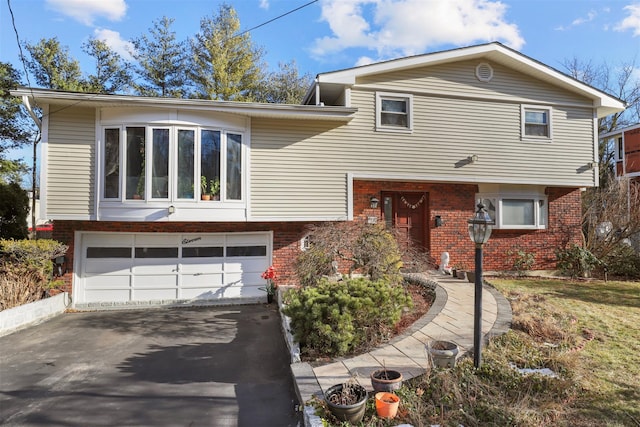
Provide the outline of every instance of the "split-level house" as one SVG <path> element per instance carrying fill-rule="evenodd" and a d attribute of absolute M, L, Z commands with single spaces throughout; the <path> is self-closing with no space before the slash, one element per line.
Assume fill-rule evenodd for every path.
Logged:
<path fill-rule="evenodd" d="M 472 267 L 474 248 L 467 233 L 467 223 L 482 200 L 497 225 L 485 249 L 485 270 L 511 270 L 515 251 L 535 254 L 535 269 L 554 269 L 556 249 L 580 240 L 581 189 L 598 185 L 597 119 L 624 109 L 621 101 L 500 44 L 490 43 L 319 74 L 301 105 L 285 105 L 89 94 L 22 88 L 11 93 L 42 109 L 41 217 L 54 221 L 54 238 L 69 245 L 64 277 L 76 307 L 95 304 L 139 304 L 151 301 L 223 299 L 229 302 L 264 300 L 262 272 L 271 264 L 277 269 L 279 284 L 295 284 L 294 265 L 297 255 L 305 248 L 308 225 L 331 221 L 366 221 L 398 227 L 438 263 L 442 252 L 449 252 L 451 266 Z"/>

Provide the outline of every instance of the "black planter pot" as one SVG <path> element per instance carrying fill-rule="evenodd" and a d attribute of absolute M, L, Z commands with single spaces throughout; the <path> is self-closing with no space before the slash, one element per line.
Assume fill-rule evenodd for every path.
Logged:
<path fill-rule="evenodd" d="M 273 302 L 274 296 L 273 294 L 267 294 L 267 303 L 270 304 Z"/>
<path fill-rule="evenodd" d="M 347 421 L 352 424 L 356 424 L 360 422 L 364 416 L 366 408 L 366 404 L 368 396 L 366 389 L 358 384 L 339 384 L 331 387 L 325 392 L 325 400 L 332 414 L 340 421 Z M 344 386 L 352 388 L 351 393 L 356 394 L 356 403 L 344 405 L 332 402 L 332 396 L 341 394 Z"/>
<path fill-rule="evenodd" d="M 371 382 L 373 389 L 377 392 L 391 392 L 399 389 L 402 385 L 403 378 L 401 373 L 394 370 L 383 369 L 375 371 L 371 374 Z"/>

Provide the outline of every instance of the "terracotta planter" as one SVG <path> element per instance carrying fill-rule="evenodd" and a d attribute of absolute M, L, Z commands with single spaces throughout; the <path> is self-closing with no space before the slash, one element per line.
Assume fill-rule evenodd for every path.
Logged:
<path fill-rule="evenodd" d="M 390 392 L 399 389 L 402 385 L 403 378 L 401 373 L 397 371 L 393 370 L 387 370 L 383 369 L 375 371 L 371 374 L 371 383 L 374 391 L 379 392 Z"/>
<path fill-rule="evenodd" d="M 211 200 L 211 195 L 207 194 L 203 194 L 202 196 L 201 194 L 201 200 L 207 200 L 205 201 Z"/>
<path fill-rule="evenodd" d="M 339 384 L 331 387 L 327 390 L 324 397 L 331 413 L 340 421 L 347 421 L 352 424 L 358 424 L 364 416 L 366 408 L 367 397 L 368 397 L 366 389 L 358 384 Z M 345 386 L 351 388 L 350 394 L 354 395 L 355 398 L 353 403 L 345 404 L 337 403 L 333 397 L 341 395 Z"/>
<path fill-rule="evenodd" d="M 382 418 L 391 419 L 397 415 L 400 399 L 397 395 L 387 392 L 378 392 L 375 396 L 375 403 L 377 415 Z"/>
<path fill-rule="evenodd" d="M 447 341 L 433 341 L 426 345 L 426 348 L 430 356 L 432 362 L 432 366 L 436 368 L 454 368 L 456 361 L 456 357 L 459 351 L 458 347 L 455 343 Z"/>

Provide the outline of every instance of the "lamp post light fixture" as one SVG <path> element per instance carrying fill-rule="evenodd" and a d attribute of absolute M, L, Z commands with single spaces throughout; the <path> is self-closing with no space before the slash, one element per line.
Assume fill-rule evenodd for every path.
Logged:
<path fill-rule="evenodd" d="M 373 209 L 377 209 L 379 204 L 379 200 L 377 197 L 373 196 L 371 196 L 370 201 L 370 208 Z"/>
<path fill-rule="evenodd" d="M 492 227 L 495 223 L 490 217 L 485 208 L 484 204 L 478 203 L 474 217 L 468 221 L 468 229 L 470 238 L 475 244 L 475 276 L 474 299 L 474 368 L 479 368 L 481 364 L 482 326 L 482 285 L 483 281 L 482 274 L 483 255 L 482 248 L 484 244 L 488 241 L 492 231 Z"/>

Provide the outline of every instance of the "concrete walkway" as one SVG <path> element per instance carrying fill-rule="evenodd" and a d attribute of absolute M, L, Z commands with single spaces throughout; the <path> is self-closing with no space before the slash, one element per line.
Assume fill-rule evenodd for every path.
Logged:
<path fill-rule="evenodd" d="M 436 299 L 429 312 L 404 333 L 385 345 L 364 354 L 321 366 L 313 367 L 307 363 L 297 363 L 292 365 L 295 382 L 302 402 L 306 402 L 314 395 L 320 395 L 330 387 L 353 377 L 370 392 L 372 389 L 369 376 L 374 371 L 384 367 L 401 372 L 404 378 L 408 379 L 424 374 L 429 365 L 425 345 L 433 340 L 443 340 L 455 342 L 460 348 L 459 357 L 473 349 L 474 299 L 474 285 L 466 280 L 457 279 L 437 272 L 430 272 L 410 277 L 436 289 Z M 485 343 L 490 336 L 503 334 L 509 329 L 511 321 L 511 310 L 509 302 L 492 287 L 484 285 L 482 303 L 482 330 Z"/>

